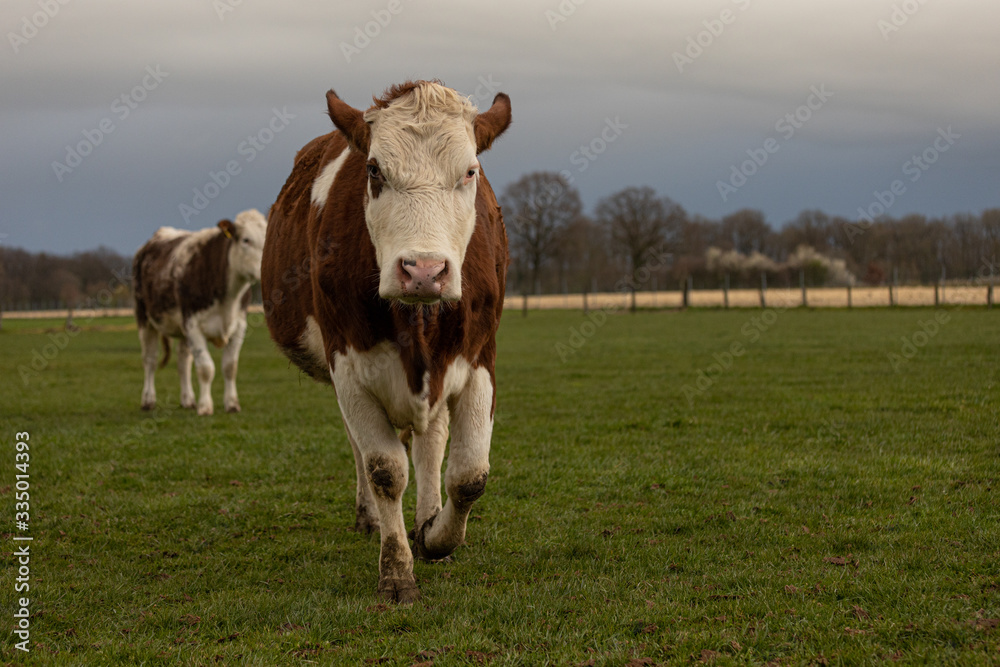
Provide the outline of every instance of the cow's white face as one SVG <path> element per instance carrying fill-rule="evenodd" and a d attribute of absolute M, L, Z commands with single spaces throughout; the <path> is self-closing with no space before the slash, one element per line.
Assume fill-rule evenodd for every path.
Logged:
<path fill-rule="evenodd" d="M 406 93 L 363 114 L 363 137 L 348 137 L 354 147 L 367 155 L 365 212 L 367 227 L 375 250 L 379 273 L 379 296 L 408 303 L 429 303 L 460 300 L 462 293 L 461 270 L 476 221 L 475 201 L 480 170 L 477 154 L 482 148 L 476 108 L 454 91 L 435 83 L 421 82 Z M 509 124 L 509 103 L 504 95 L 506 118 L 500 130 L 490 135 L 485 147 Z M 331 102 L 331 115 L 340 127 Z"/>
<path fill-rule="evenodd" d="M 235 221 L 222 229 L 234 240 L 229 251 L 229 266 L 232 273 L 243 280 L 256 282 L 260 282 L 260 276 L 263 248 L 266 230 L 266 219 L 257 209 L 249 209 L 237 215 Z"/>

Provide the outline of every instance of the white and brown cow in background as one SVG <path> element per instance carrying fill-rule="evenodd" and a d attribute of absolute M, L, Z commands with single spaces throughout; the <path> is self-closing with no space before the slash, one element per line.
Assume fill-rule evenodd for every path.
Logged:
<path fill-rule="evenodd" d="M 499 93 L 488 111 L 480 114 L 468 100 L 436 82 L 417 81 L 392 87 L 365 112 L 350 107 L 331 90 L 327 95 L 328 111 L 338 131 L 316 138 L 297 153 L 292 172 L 270 212 L 262 272 L 266 319 L 274 341 L 297 366 L 320 382 L 332 382 L 357 465 L 356 528 L 381 531 L 378 593 L 386 599 L 408 604 L 420 597 L 413 574 L 413 555 L 429 561 L 444 558 L 463 542 L 469 510 L 486 488 L 495 399 L 495 336 L 503 305 L 509 251 L 501 211 L 477 158 L 509 126 L 511 113 L 509 97 Z M 408 547 L 401 498 L 408 483 L 410 438 L 418 495 L 412 549 Z M 442 510 L 441 471 L 451 424 L 451 441 L 445 478 L 447 502 Z"/>
<path fill-rule="evenodd" d="M 180 401 L 182 408 L 196 407 L 191 378 L 192 360 L 196 368 L 201 389 L 196 411 L 201 415 L 212 414 L 214 407 L 210 389 L 216 368 L 208 350 L 208 342 L 223 348 L 224 406 L 227 412 L 238 412 L 240 408 L 236 387 L 236 377 L 239 354 L 246 332 L 246 315 L 253 283 L 258 282 L 267 221 L 259 211 L 252 209 L 239 214 L 234 221 L 222 220 L 217 226 L 193 232 L 163 226 L 138 250 L 133 263 L 133 284 L 135 307 L 145 375 L 141 407 L 147 410 L 156 406 L 154 378 L 157 365 L 158 341 L 163 341 L 164 355 L 159 367 L 165 366 L 170 356 L 170 338 L 178 338 L 178 366 L 181 387 Z"/>

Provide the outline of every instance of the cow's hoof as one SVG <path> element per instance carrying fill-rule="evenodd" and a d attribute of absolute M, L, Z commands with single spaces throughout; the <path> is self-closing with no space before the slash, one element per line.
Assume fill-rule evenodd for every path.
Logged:
<path fill-rule="evenodd" d="M 356 508 L 356 521 L 354 529 L 357 533 L 370 534 L 380 532 L 380 525 L 377 516 L 370 512 L 368 508 L 364 506 L 360 506 Z"/>
<path fill-rule="evenodd" d="M 197 409 L 197 415 L 212 415 L 214 411 L 214 406 L 212 405 L 202 406 L 204 405 L 199 405 Z"/>
<path fill-rule="evenodd" d="M 241 408 L 238 402 L 227 406 L 225 411 L 228 413 L 237 413 L 241 412 Z"/>
<path fill-rule="evenodd" d="M 155 407 L 155 402 L 143 402 L 141 405 L 141 409 L 145 411 L 149 411 L 154 409 Z"/>
<path fill-rule="evenodd" d="M 426 531 L 432 526 L 437 515 L 435 514 L 414 531 L 411 537 L 413 543 L 411 551 L 414 557 L 426 562 L 450 562 L 450 552 L 440 552 L 431 550 L 426 546 L 425 539 Z"/>
<path fill-rule="evenodd" d="M 180 402 L 180 407 L 184 409 L 194 409 L 196 406 L 196 402 L 193 397 L 189 399 L 182 398 Z"/>
<path fill-rule="evenodd" d="M 394 578 L 386 578 L 380 579 L 378 586 L 378 596 L 385 601 L 392 602 L 402 605 L 411 605 L 420 598 L 420 593 L 412 574 L 408 579 Z"/>

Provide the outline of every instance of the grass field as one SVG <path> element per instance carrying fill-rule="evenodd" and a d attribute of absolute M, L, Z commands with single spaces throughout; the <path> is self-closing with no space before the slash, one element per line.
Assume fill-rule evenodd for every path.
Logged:
<path fill-rule="evenodd" d="M 662 664 L 992 664 L 1000 662 L 1000 455 L 1000 311 L 966 310 L 767 311 L 753 310 L 621 313 L 591 322 L 580 311 L 507 313 L 499 335 L 498 406 L 488 490 L 474 508 L 465 545 L 449 564 L 415 564 L 423 600 L 407 609 L 377 603 L 378 538 L 353 533 L 354 465 L 332 393 L 290 369 L 261 328 L 252 328 L 239 368 L 242 414 L 201 418 L 175 407 L 178 379 L 172 366 L 157 375 L 161 408 L 151 414 L 138 410 L 142 378 L 136 334 L 126 320 L 92 321 L 78 335 L 61 339 L 55 322 L 5 320 L 0 335 L 0 416 L 4 561 L 0 583 L 5 628 L 14 626 L 18 597 L 30 597 L 30 655 L 15 649 L 16 636 L 3 632 L 0 662 L 42 664 L 639 665 Z M 15 530 L 15 442 L 18 431 L 30 434 L 30 594 L 16 593 Z M 413 487 L 404 501 L 412 522 Z M 215 401 L 221 406 L 221 377 L 216 378 Z"/>

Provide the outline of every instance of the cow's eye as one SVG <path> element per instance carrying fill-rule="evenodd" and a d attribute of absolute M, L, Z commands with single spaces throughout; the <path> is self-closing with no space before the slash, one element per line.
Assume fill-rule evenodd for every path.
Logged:
<path fill-rule="evenodd" d="M 478 169 L 475 167 L 470 167 L 465 174 L 461 182 L 462 185 L 468 185 L 476 179 L 478 175 Z"/>
<path fill-rule="evenodd" d="M 378 179 L 382 176 L 379 168 L 377 164 L 371 162 L 367 164 L 367 174 L 370 179 Z"/>
<path fill-rule="evenodd" d="M 250 244 L 250 240 L 249 237 L 245 237 L 241 239 L 241 241 L 242 243 L 248 245 Z"/>

